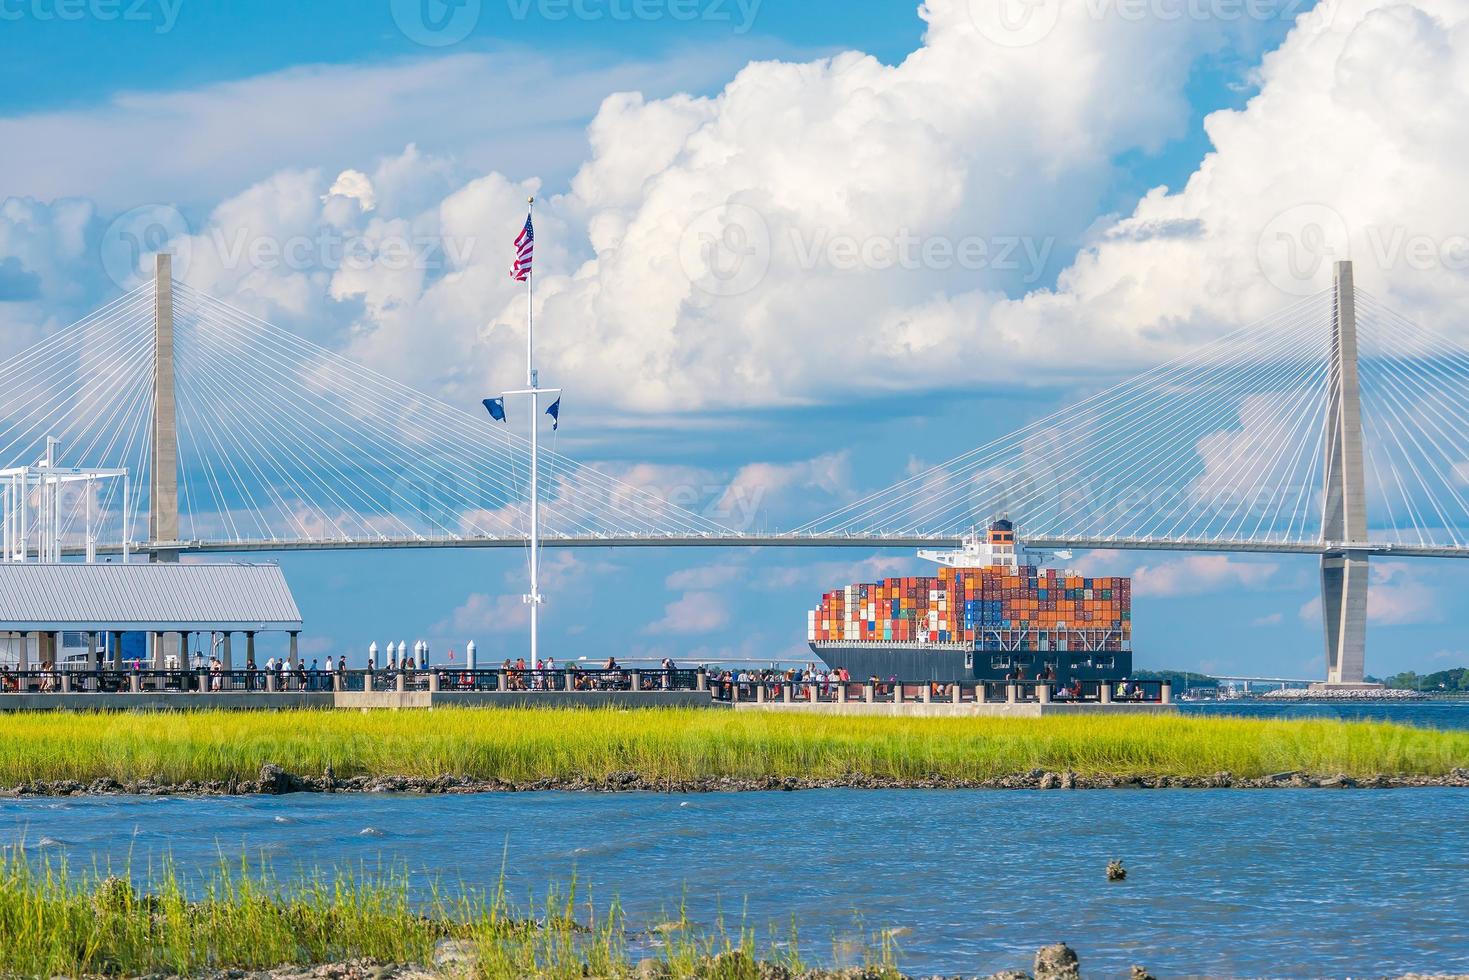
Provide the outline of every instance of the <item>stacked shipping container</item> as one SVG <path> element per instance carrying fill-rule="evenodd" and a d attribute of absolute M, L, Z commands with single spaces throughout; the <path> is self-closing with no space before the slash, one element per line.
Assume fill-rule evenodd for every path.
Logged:
<path fill-rule="evenodd" d="M 893 578 L 870 584 L 858 584 L 825 594 L 819 607 L 808 614 L 808 638 L 812 643 L 951 644 L 987 651 L 1128 651 L 1131 647 L 1131 580 L 1124 577 L 1084 577 L 1068 572 L 1022 565 L 1017 568 L 998 566 L 978 568 L 941 568 L 937 577 Z"/>

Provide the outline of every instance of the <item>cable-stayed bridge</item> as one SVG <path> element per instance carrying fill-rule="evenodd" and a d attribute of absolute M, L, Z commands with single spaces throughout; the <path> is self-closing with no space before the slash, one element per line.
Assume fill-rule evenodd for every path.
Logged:
<path fill-rule="evenodd" d="M 541 448 L 543 543 L 553 547 L 945 547 L 1001 513 L 1012 517 L 1033 547 L 1303 554 L 1321 555 L 1330 679 L 1344 684 L 1362 680 L 1369 556 L 1469 558 L 1469 351 L 1402 318 L 1352 282 L 1350 263 L 1339 263 L 1334 287 L 995 440 L 783 534 L 748 534 L 667 501 L 658 493 Z M 165 562 L 185 553 L 527 545 L 527 442 L 481 414 L 450 406 L 172 279 L 167 255 L 159 257 L 159 277 L 0 366 L 0 466 L 28 466 L 56 439 L 63 467 L 124 469 L 131 482 L 77 483 L 46 516 L 66 554 L 120 549 L 117 541 Z M 5 521 L 5 558 L 23 560 L 40 530 Z M 5 492 L 18 499 L 30 492 L 13 482 Z"/>

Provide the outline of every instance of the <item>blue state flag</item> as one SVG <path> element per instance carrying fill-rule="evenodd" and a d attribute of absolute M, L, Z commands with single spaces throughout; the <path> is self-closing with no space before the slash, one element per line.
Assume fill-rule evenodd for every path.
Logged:
<path fill-rule="evenodd" d="M 559 397 L 555 402 L 548 407 L 545 413 L 553 418 L 553 432 L 559 428 L 559 416 L 561 400 Z"/>
<path fill-rule="evenodd" d="M 483 399 L 483 404 L 493 419 L 498 422 L 506 422 L 506 416 L 503 398 Z"/>

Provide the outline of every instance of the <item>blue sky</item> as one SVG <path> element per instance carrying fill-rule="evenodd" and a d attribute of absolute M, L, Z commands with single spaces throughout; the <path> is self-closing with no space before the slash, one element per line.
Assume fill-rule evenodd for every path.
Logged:
<path fill-rule="evenodd" d="M 8 354 L 118 294 L 94 258 L 111 219 L 139 205 L 174 207 L 196 235 L 249 211 L 252 221 L 287 220 L 292 208 L 313 206 L 340 170 L 371 176 L 379 214 L 444 231 L 471 186 L 488 200 L 482 247 L 506 249 L 517 227 L 510 203 L 532 181 L 552 203 L 540 237 L 547 268 L 567 278 L 598 256 L 592 242 L 640 206 L 619 183 L 616 147 L 657 133 L 658 119 L 607 118 L 612 146 L 598 145 L 593 119 L 612 92 L 634 89 L 659 106 L 677 106 L 681 94 L 716 97 L 748 62 L 812 63 L 851 50 L 896 67 L 926 43 L 914 2 L 647 3 L 497 0 L 222 5 L 186 0 L 122 0 L 123 17 L 95 0 L 63 18 L 52 0 L 11 1 L 0 34 L 0 131 L 10 143 L 0 167 L 0 201 L 12 199 L 0 246 L 40 280 L 38 291 L 0 300 Z M 1262 59 L 1284 43 L 1294 16 L 1252 23 L 1160 25 L 1158 40 L 1140 44 L 1113 24 L 1095 25 L 1098 97 L 1075 114 L 1047 115 L 1076 94 L 1045 86 L 1065 74 L 1064 52 L 976 49 L 1038 79 L 954 107 L 986 121 L 934 140 L 974 169 L 899 170 L 895 184 L 962 184 L 947 204 L 895 187 L 892 211 L 981 210 L 993 227 L 1053 240 L 1044 265 L 1023 278 L 987 270 L 977 277 L 995 309 L 1029 295 L 1106 297 L 1126 290 L 1082 290 L 1091 252 L 1127 216 L 1147 214 L 1151 188 L 1188 206 L 1183 190 L 1213 147 L 1204 119 L 1221 110 L 1241 112 L 1260 90 Z M 874 350 L 868 380 L 847 386 L 815 370 L 750 381 L 748 398 L 709 398 L 683 412 L 676 389 L 658 404 L 619 403 L 601 387 L 572 401 L 558 449 L 595 465 L 685 467 L 707 475 L 701 505 L 754 465 L 780 473 L 755 523 L 786 528 L 904 477 L 916 460 L 933 464 L 1039 418 L 1124 369 L 1046 373 L 1045 360 L 1020 351 L 976 313 L 977 348 L 955 348 L 956 371 L 931 376 L 890 351 Z M 805 613 L 826 589 L 880 575 L 924 573 L 916 556 L 859 552 L 625 551 L 549 554 L 548 646 L 560 656 L 792 656 L 803 650 Z M 1135 641 L 1140 665 L 1308 676 L 1321 672 L 1315 565 L 1309 559 L 1080 556 L 1088 567 L 1138 576 Z M 524 643 L 518 608 L 523 554 L 473 550 L 283 556 L 309 625 L 311 654 L 362 653 L 371 640 L 432 638 L 441 656 L 475 638 L 484 659 L 516 654 Z M 197 259 L 192 273 L 283 326 L 371 360 L 375 368 L 469 406 L 477 379 L 462 384 L 458 335 L 434 331 L 453 303 L 422 304 L 413 356 L 395 362 L 389 327 L 402 300 L 309 268 L 274 277 L 217 272 Z M 1368 670 L 1435 669 L 1465 660 L 1454 624 L 1467 580 L 1456 564 L 1386 566 Z M 965 275 L 928 273 L 901 285 L 910 312 L 941 295 L 963 310 Z M 710 331 L 708 348 L 757 311 L 722 314 L 716 306 L 677 323 L 680 332 Z M 775 98 L 762 109 L 769 126 L 728 127 L 760 153 L 787 139 Z M 865 96 L 821 109 L 818 95 L 792 91 L 791 104 L 818 115 L 841 115 Z M 515 344 L 469 329 L 483 344 L 472 351 L 514 365 Z M 556 351 L 570 350 L 571 306 L 544 323 Z M 1152 333 L 1221 317 L 1158 311 Z M 1024 204 L 1004 200 L 1016 168 L 1036 170 Z M 850 149 L 885 162 L 880 129 Z M 498 305 L 453 315 L 511 323 Z M 613 307 L 614 281 L 605 267 L 601 304 Z M 425 11 L 451 25 L 444 34 L 426 27 Z M 870 275 L 877 296 L 898 279 Z M 908 145 L 943 122 L 902 134 Z M 946 99 L 942 71 L 929 103 Z M 742 74 L 748 88 L 778 76 Z M 957 30 L 941 10 L 937 33 Z M 681 350 L 656 370 L 687 363 Z M 180 127 L 153 131 L 150 115 Z M 591 185 L 588 160 L 606 164 Z M 793 406 L 789 393 L 819 393 Z M 1256 310 L 1286 301 L 1272 293 Z"/>

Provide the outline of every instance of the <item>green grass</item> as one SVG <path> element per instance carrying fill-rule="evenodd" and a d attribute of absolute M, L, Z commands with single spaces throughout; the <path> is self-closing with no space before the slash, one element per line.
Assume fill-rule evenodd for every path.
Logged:
<path fill-rule="evenodd" d="M 801 963 L 794 936 L 758 947 L 754 931 L 697 933 L 682 914 L 647 934 L 629 932 L 616 905 L 599 914 L 587 906 L 579 922 L 575 890 L 517 910 L 501 889 L 488 895 L 465 891 L 450 895 L 430 885 L 427 897 L 414 902 L 407 874 L 314 876 L 286 886 L 264 872 L 222 867 L 201 879 L 185 881 L 166 866 L 140 890 L 123 878 L 71 871 L 64 863 L 28 861 L 23 853 L 0 857 L 0 976 L 190 975 L 226 969 L 268 969 L 288 964 L 303 966 L 365 958 L 387 963 L 433 965 L 448 944 L 460 955 L 456 972 L 482 977 L 629 977 L 643 958 L 661 964 L 663 976 L 756 980 L 759 961 L 779 963 L 798 973 Z M 877 974 L 894 975 L 891 945 L 879 935 L 861 957 Z"/>
<path fill-rule="evenodd" d="M 266 761 L 298 774 L 319 775 L 330 766 L 338 778 L 362 775 L 425 777 L 444 775 L 527 783 L 544 778 L 602 778 L 622 771 L 669 783 L 714 777 L 838 777 L 848 773 L 913 781 L 935 774 L 949 779 L 980 780 L 1041 769 L 1074 771 L 1083 776 L 1207 776 L 1224 769 L 1245 778 L 1295 769 L 1318 775 L 1440 775 L 1469 763 L 1469 732 L 1429 730 L 1391 724 L 1172 717 L 1060 717 L 1033 719 L 832 717 L 815 715 L 697 710 L 632 711 L 441 709 L 411 712 L 197 712 L 144 714 L 13 713 L 0 720 L 0 787 L 38 780 L 150 779 L 169 783 L 252 779 Z"/>

